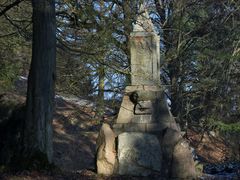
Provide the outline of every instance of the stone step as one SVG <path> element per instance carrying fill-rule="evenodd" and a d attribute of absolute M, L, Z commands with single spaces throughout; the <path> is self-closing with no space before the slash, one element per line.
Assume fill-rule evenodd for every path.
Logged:
<path fill-rule="evenodd" d="M 116 134 L 118 134 L 122 132 L 159 132 L 165 129 L 166 128 L 170 128 L 174 129 L 179 130 L 179 129 L 175 121 L 171 121 L 173 122 L 169 122 L 153 123 L 118 123 L 113 125 L 113 128 Z"/>

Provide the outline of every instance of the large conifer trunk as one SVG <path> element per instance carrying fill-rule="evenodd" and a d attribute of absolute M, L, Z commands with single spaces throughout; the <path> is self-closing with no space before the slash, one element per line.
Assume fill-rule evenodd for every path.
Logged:
<path fill-rule="evenodd" d="M 23 137 L 24 153 L 28 156 L 35 156 L 36 153 L 39 153 L 47 155 L 48 161 L 51 162 L 52 158 L 52 124 L 54 101 L 54 92 L 55 72 L 56 50 L 56 30 L 55 9 L 55 5 L 54 0 L 32 0 L 33 10 L 33 36 L 32 59 L 31 66 L 29 74 L 28 83 L 27 101 L 26 120 L 25 118 Z"/>

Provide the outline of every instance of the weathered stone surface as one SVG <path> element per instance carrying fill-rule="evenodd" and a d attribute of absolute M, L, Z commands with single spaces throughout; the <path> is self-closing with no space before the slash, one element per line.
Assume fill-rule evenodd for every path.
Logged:
<path fill-rule="evenodd" d="M 164 92 L 158 88 L 154 88 L 153 86 L 127 86 L 126 89 L 126 94 L 124 95 L 120 110 L 118 116 L 116 120 L 116 123 L 159 123 L 164 127 L 170 127 L 176 129 L 177 129 L 177 127 L 174 119 L 170 112 L 164 96 Z M 129 95 L 133 92 L 138 92 L 139 94 L 139 99 L 145 99 L 144 101 L 140 101 L 144 109 L 142 112 L 139 108 L 139 104 L 136 108 L 135 114 L 134 111 L 134 103 L 130 100 Z M 146 98 L 151 98 L 147 101 Z M 155 94 L 157 96 L 154 98 Z"/>
<path fill-rule="evenodd" d="M 145 132 L 146 129 L 145 124 L 141 123 L 131 123 L 129 124 L 125 124 L 124 126 L 124 130 L 127 132 Z"/>
<path fill-rule="evenodd" d="M 119 112 L 116 122 L 117 123 L 130 123 L 132 118 L 133 118 L 134 114 L 134 105 L 130 100 L 128 95 L 124 95 Z"/>
<path fill-rule="evenodd" d="M 139 101 L 139 104 L 136 105 L 135 110 L 135 114 L 142 115 L 151 115 L 152 113 L 152 108 L 153 110 L 152 104 L 153 103 L 149 100 L 145 101 Z"/>
<path fill-rule="evenodd" d="M 144 32 L 134 32 L 130 34 L 131 52 L 131 74 L 132 72 L 131 81 L 132 85 L 159 85 L 160 79 L 160 51 L 159 44 L 160 37 L 153 33 Z"/>
<path fill-rule="evenodd" d="M 157 98 L 161 97 L 161 95 L 162 91 L 160 90 L 156 91 L 150 90 L 141 90 L 137 91 L 138 90 L 134 91 L 139 95 L 139 101 L 146 101 L 155 100 Z"/>
<path fill-rule="evenodd" d="M 152 23 L 148 13 L 145 7 L 143 6 L 145 5 L 141 5 L 139 10 L 139 14 L 140 14 L 138 17 L 136 22 L 133 27 L 133 31 L 140 32 L 154 32 L 154 27 Z"/>
<path fill-rule="evenodd" d="M 181 132 L 174 129 L 168 128 L 167 128 L 163 137 L 161 145 L 162 146 L 163 160 L 162 173 L 164 177 L 169 178 L 171 177 L 171 172 L 172 156 L 174 149 L 175 145 L 182 139 Z"/>
<path fill-rule="evenodd" d="M 193 158 L 192 153 L 188 144 L 183 138 L 180 131 L 174 130 L 176 129 L 167 128 L 166 130 L 161 144 L 162 148 L 163 158 L 162 175 L 167 178 L 186 179 L 190 178 L 190 179 L 195 177 L 196 176 L 195 165 Z"/>
<path fill-rule="evenodd" d="M 185 179 L 191 179 L 196 178 L 197 172 L 196 174 L 195 163 L 193 159 L 192 154 L 189 145 L 184 139 L 181 139 L 176 145 L 174 148 L 173 155 L 172 165 L 171 170 L 171 176 L 172 178 Z"/>
<path fill-rule="evenodd" d="M 171 125 L 165 126 L 160 125 L 162 124 L 156 123 L 121 123 L 117 124 L 114 124 L 113 127 L 115 133 L 118 134 L 122 133 L 123 132 L 148 132 L 146 133 L 158 132 L 162 131 L 166 128 L 170 126 Z"/>
<path fill-rule="evenodd" d="M 135 133 L 137 132 L 127 133 L 126 132 L 121 134 L 118 137 L 118 152 L 119 168 L 118 173 L 122 175 L 131 175 L 146 176 L 155 172 L 160 172 L 161 168 L 162 157 L 161 148 L 158 139 L 153 135 L 148 134 L 144 133 Z"/>
<path fill-rule="evenodd" d="M 160 79 L 160 39 L 158 35 L 154 31 L 154 27 L 148 14 L 144 9 L 142 14 L 141 12 L 137 18 L 136 23 L 133 28 L 133 32 L 130 34 L 131 52 L 131 81 L 132 85 L 159 85 Z"/>
<path fill-rule="evenodd" d="M 158 92 L 158 91 L 162 92 L 162 90 L 159 86 L 151 85 L 130 85 L 132 86 L 128 86 L 125 88 L 125 92 L 127 93 L 135 91 L 139 92 L 137 91 L 145 91 L 150 92 L 150 91 L 154 92 Z"/>
<path fill-rule="evenodd" d="M 152 123 L 153 122 L 152 118 L 152 114 L 148 115 L 136 115 L 132 118 L 131 123 Z"/>
<path fill-rule="evenodd" d="M 173 147 L 177 144 L 180 139 L 182 139 L 181 132 L 171 128 L 167 128 L 164 135 L 163 140 L 163 142 L 162 142 L 164 146 L 169 147 Z"/>
<path fill-rule="evenodd" d="M 146 132 L 157 132 L 158 131 L 159 132 L 163 130 L 163 129 L 167 127 L 163 127 L 161 124 L 157 123 L 149 123 L 147 124 L 146 125 Z"/>
<path fill-rule="evenodd" d="M 172 121 L 173 119 L 173 118 L 170 111 L 167 103 L 165 97 L 164 93 L 163 91 L 161 97 L 157 98 L 153 101 L 153 118 L 158 120 L 161 121 L 166 121 L 164 122 Z"/>
<path fill-rule="evenodd" d="M 179 126 L 175 121 L 173 118 L 174 117 L 169 117 L 171 116 L 167 117 L 166 117 L 165 121 L 164 119 L 161 119 L 159 124 L 163 129 L 168 128 L 172 129 L 176 131 L 180 131 L 180 127 Z"/>
<path fill-rule="evenodd" d="M 116 120 L 116 123 L 132 123 L 130 122 L 139 123 L 140 120 L 142 124 L 147 122 L 150 123 L 157 122 L 161 117 L 165 117 L 163 118 L 166 119 L 165 116 L 170 117 L 169 114 L 167 107 L 163 110 L 158 109 L 168 104 L 162 102 L 160 101 L 164 101 L 160 99 L 163 95 L 163 91 L 160 89 L 156 87 L 152 86 L 144 86 L 140 85 L 138 86 L 127 86 L 125 92 L 125 94 L 123 98 L 120 110 L 118 116 Z M 133 92 L 138 92 L 139 94 L 139 98 L 145 99 L 145 101 L 141 102 L 144 108 L 150 108 L 143 111 L 141 113 L 140 109 L 136 108 L 136 114 L 141 114 L 143 115 L 143 117 L 138 118 L 137 116 L 135 119 L 134 108 L 134 103 L 130 100 L 129 95 Z M 153 117 L 147 119 L 145 119 L 144 115 L 151 116 Z M 159 114 L 163 116 L 158 117 Z M 154 98 L 155 94 L 157 96 Z M 149 98 L 149 100 L 146 99 Z"/>
<path fill-rule="evenodd" d="M 111 175 L 113 174 L 117 164 L 116 154 L 115 147 L 115 135 L 109 125 L 104 123 L 101 128 L 97 140 L 97 163 L 96 161 L 97 167 L 97 172 L 98 174 Z"/>

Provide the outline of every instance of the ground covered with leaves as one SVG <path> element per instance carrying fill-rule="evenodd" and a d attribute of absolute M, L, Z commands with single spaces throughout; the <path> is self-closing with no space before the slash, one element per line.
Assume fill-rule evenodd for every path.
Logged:
<path fill-rule="evenodd" d="M 6 172 L 0 174 L 0 179 L 9 180 L 28 179 L 42 179 L 40 180 L 49 179 L 124 179 L 160 179 L 154 176 L 145 178 L 129 176 L 119 176 L 105 177 L 96 174 L 95 160 L 96 148 L 96 141 L 100 127 L 103 122 L 113 124 L 114 120 L 116 117 L 116 113 L 109 113 L 106 108 L 106 114 L 102 116 L 98 116 L 96 113 L 96 105 L 85 99 L 83 104 L 79 98 L 79 102 L 67 100 L 60 96 L 57 96 L 56 101 L 56 110 L 53 122 L 54 134 L 53 140 L 54 154 L 53 161 L 56 167 L 54 170 L 36 171 Z M 192 130 L 188 130 L 186 138 L 195 149 L 196 155 L 201 158 L 204 165 L 211 163 L 217 164 L 225 161 L 231 157 L 231 151 L 225 142 L 211 134 L 203 133 L 198 133 Z M 23 103 L 26 99 L 22 96 L 18 96 L 15 94 L 4 94 L 1 98 L 9 99 L 13 98 L 21 103 Z M 206 179 L 211 179 L 214 177 L 210 177 Z"/>

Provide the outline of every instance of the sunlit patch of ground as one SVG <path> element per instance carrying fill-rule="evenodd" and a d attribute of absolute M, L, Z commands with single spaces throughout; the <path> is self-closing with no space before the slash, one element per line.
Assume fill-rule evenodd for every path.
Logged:
<path fill-rule="evenodd" d="M 190 142 L 191 146 L 192 146 L 195 148 L 197 155 L 203 158 L 203 160 L 209 163 L 217 163 L 222 162 L 229 159 L 231 155 L 230 153 L 231 151 L 229 147 L 226 144 L 223 139 L 215 137 L 213 135 L 205 133 L 201 134 L 202 133 L 198 133 L 192 130 L 188 130 L 187 134 L 187 138 Z"/>

